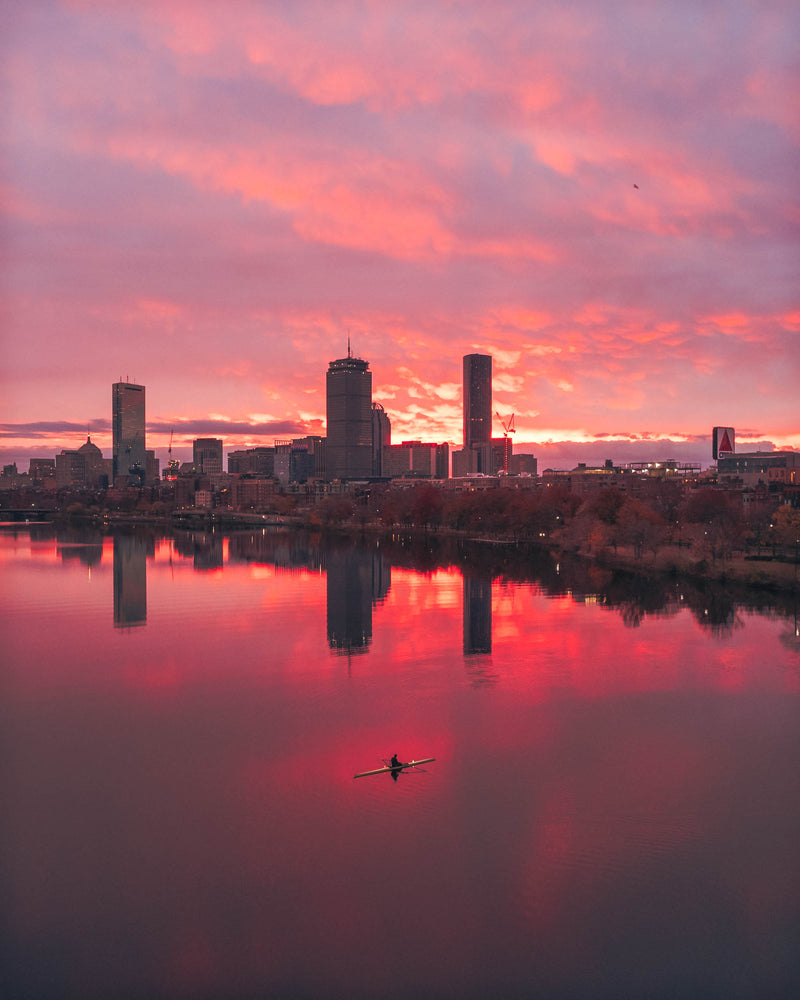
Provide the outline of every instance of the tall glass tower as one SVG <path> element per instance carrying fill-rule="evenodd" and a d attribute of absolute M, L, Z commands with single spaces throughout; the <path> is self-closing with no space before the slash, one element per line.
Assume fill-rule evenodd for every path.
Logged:
<path fill-rule="evenodd" d="M 488 355 L 471 354 L 463 357 L 463 441 L 465 451 L 476 445 L 490 445 L 492 418 L 492 357 Z"/>
<path fill-rule="evenodd" d="M 372 374 L 366 361 L 352 357 L 348 349 L 348 357 L 330 362 L 326 380 L 327 438 L 327 476 L 328 480 L 341 479 L 362 479 L 373 476 L 372 426 Z"/>
<path fill-rule="evenodd" d="M 145 429 L 145 386 L 121 381 L 112 385 L 112 441 L 113 473 L 114 481 L 119 476 L 130 476 L 136 482 L 143 485 L 145 480 L 146 466 Z"/>

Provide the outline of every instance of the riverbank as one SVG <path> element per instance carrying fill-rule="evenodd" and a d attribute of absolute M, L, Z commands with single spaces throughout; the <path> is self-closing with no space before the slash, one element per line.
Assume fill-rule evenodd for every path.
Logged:
<path fill-rule="evenodd" d="M 606 549 L 580 555 L 610 569 L 619 569 L 646 574 L 665 574 L 746 586 L 791 592 L 800 589 L 800 581 L 797 564 L 769 557 L 730 558 L 713 562 L 698 558 L 688 549 L 668 546 L 654 554 L 650 553 L 637 557 L 631 547 L 619 547 L 617 551 Z"/>
<path fill-rule="evenodd" d="M 112 512 L 77 514 L 53 513 L 49 516 L 56 522 L 89 523 L 103 528 L 144 526 L 186 531 L 218 529 L 275 528 L 307 530 L 358 537 L 369 536 L 449 537 L 496 546 L 507 546 L 523 550 L 530 547 L 560 555 L 576 556 L 603 567 L 650 576 L 662 574 L 790 593 L 800 591 L 800 568 L 795 562 L 765 555 L 709 560 L 700 558 L 687 546 L 665 546 L 655 553 L 647 552 L 637 556 L 631 546 L 605 547 L 577 551 L 561 545 L 556 538 L 524 541 L 494 533 L 478 534 L 474 529 L 462 530 L 440 526 L 435 529 L 412 526 L 388 527 L 376 522 L 337 522 L 324 525 L 312 524 L 304 516 L 191 510 L 170 515 L 136 512 Z"/>

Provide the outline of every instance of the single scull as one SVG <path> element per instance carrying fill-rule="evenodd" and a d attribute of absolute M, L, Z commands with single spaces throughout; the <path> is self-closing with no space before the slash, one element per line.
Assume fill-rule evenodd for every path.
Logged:
<path fill-rule="evenodd" d="M 354 775 L 354 778 L 358 778 L 383 773 L 396 773 L 404 769 L 415 767 L 419 765 L 435 761 L 435 758 L 426 758 L 405 763 L 401 763 L 396 766 L 389 765 L 376 769 L 360 773 Z"/>

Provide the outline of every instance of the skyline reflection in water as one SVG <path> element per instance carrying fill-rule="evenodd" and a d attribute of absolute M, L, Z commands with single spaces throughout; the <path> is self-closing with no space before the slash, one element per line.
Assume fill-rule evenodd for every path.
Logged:
<path fill-rule="evenodd" d="M 3 984 L 9 996 L 448 997 L 786 996 L 798 985 L 798 803 L 800 657 L 793 600 L 613 576 L 595 567 L 435 541 L 323 546 L 301 533 L 102 534 L 47 528 L 0 533 L 5 826 L 2 846 Z M 351 780 L 392 753 L 438 758 L 426 773 Z"/>

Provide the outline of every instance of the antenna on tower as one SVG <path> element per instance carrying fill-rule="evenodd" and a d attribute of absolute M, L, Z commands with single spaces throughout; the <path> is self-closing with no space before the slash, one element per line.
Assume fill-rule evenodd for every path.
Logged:
<path fill-rule="evenodd" d="M 351 354 L 351 347 L 350 336 L 348 332 L 347 345 L 347 355 L 348 359 L 350 359 L 352 355 Z"/>

